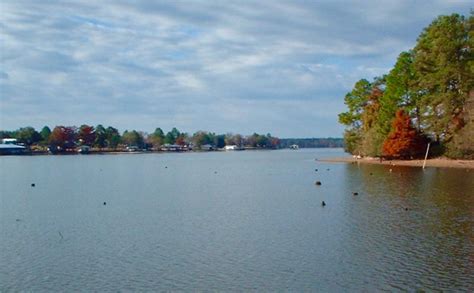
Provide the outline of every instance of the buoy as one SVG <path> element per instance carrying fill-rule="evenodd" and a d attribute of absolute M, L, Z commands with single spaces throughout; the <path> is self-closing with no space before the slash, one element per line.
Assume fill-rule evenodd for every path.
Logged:
<path fill-rule="evenodd" d="M 35 183 L 33 183 L 32 182 L 31 187 L 35 187 Z"/>
<path fill-rule="evenodd" d="M 315 185 L 319 185 L 318 186 L 323 184 L 319 181 L 317 181 L 316 180 Z"/>
<path fill-rule="evenodd" d="M 103 205 L 106 205 L 106 202 L 103 202 Z"/>
<path fill-rule="evenodd" d="M 331 170 L 329 169 L 328 167 L 327 171 Z"/>
<path fill-rule="evenodd" d="M 165 168 L 168 168 L 166 165 Z"/>
<path fill-rule="evenodd" d="M 358 194 L 358 192 L 353 192 L 352 194 L 355 196 L 359 195 Z"/>
<path fill-rule="evenodd" d="M 316 173 L 318 170 L 319 169 L 315 169 Z"/>
<path fill-rule="evenodd" d="M 326 204 L 323 200 L 321 205 L 324 206 L 322 207 L 326 206 Z"/>

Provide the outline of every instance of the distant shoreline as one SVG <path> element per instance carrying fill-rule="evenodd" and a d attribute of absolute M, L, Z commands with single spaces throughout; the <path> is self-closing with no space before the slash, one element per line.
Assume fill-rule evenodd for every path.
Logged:
<path fill-rule="evenodd" d="M 336 158 L 332 158 L 322 159 L 318 161 L 333 163 L 355 163 L 383 165 L 395 166 L 423 167 L 423 160 L 385 160 L 381 161 L 377 158 L 361 158 L 359 159 L 351 157 L 340 157 Z M 457 168 L 474 169 L 474 160 L 456 160 L 444 158 L 434 158 L 426 160 L 426 167 L 449 168 Z"/>
<path fill-rule="evenodd" d="M 100 155 L 109 155 L 132 154 L 158 154 L 181 153 L 199 153 L 222 152 L 230 152 L 253 151 L 271 151 L 277 149 L 269 148 L 253 148 L 249 147 L 241 150 L 226 150 L 222 149 L 204 150 L 184 150 L 174 151 L 152 150 L 139 150 L 135 151 L 119 150 L 93 150 L 86 153 L 80 153 L 76 151 L 68 151 L 62 152 L 52 153 L 48 151 L 38 150 L 26 151 L 22 153 L 0 154 L 0 157 L 21 156 L 77 156 Z"/>

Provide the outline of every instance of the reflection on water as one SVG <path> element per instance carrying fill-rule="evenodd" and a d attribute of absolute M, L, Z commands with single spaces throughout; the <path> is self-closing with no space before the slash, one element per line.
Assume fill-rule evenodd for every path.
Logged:
<path fill-rule="evenodd" d="M 462 169 L 441 169 L 431 168 L 424 170 L 418 168 L 364 165 L 346 164 L 347 172 L 353 175 L 352 180 L 346 180 L 347 188 L 362 190 L 362 197 L 358 198 L 357 210 L 354 205 L 350 205 L 352 224 L 358 226 L 361 231 L 355 232 L 370 235 L 375 239 L 362 241 L 365 248 L 374 260 L 373 268 L 386 279 L 388 289 L 400 289 L 404 290 L 434 288 L 443 289 L 463 289 L 472 288 L 473 266 L 472 257 L 474 249 L 473 237 L 474 217 L 473 213 L 474 195 L 474 182 L 472 174 Z"/>
<path fill-rule="evenodd" d="M 474 290 L 474 192 L 474 173 L 461 169 L 426 169 L 369 165 L 323 163 L 314 159 L 341 156 L 341 150 L 314 150 L 170 154 L 20 157 L 0 157 L 0 184 L 0 291 L 143 290 L 314 290 L 324 291 L 427 290 Z M 314 186 L 315 180 L 322 181 L 322 186 Z"/>

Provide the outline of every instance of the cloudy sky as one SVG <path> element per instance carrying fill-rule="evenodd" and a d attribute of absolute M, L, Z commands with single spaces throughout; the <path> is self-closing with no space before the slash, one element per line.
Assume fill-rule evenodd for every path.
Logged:
<path fill-rule="evenodd" d="M 192 133 L 198 130 L 207 130 L 219 133 L 269 133 L 281 137 L 341 137 L 343 129 L 337 122 L 337 114 L 344 110 L 343 98 L 357 79 L 373 77 L 388 72 L 400 52 L 413 47 L 419 34 L 437 15 L 456 13 L 468 15 L 472 6 L 469 1 L 380 1 L 119 1 L 39 1 L 1 0 L 0 8 L 0 129 L 14 129 L 25 126 L 98 124 L 111 125 L 123 130 L 136 129 L 151 132 L 158 126 L 168 131 L 173 127 Z"/>

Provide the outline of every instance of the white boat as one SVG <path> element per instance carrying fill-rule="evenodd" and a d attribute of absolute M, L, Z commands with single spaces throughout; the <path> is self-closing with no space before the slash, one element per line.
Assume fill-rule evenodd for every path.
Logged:
<path fill-rule="evenodd" d="M 9 144 L 2 144 L 4 143 L 0 144 L 0 155 L 13 155 L 22 154 L 26 152 L 26 148 L 23 146 L 7 143 Z"/>

